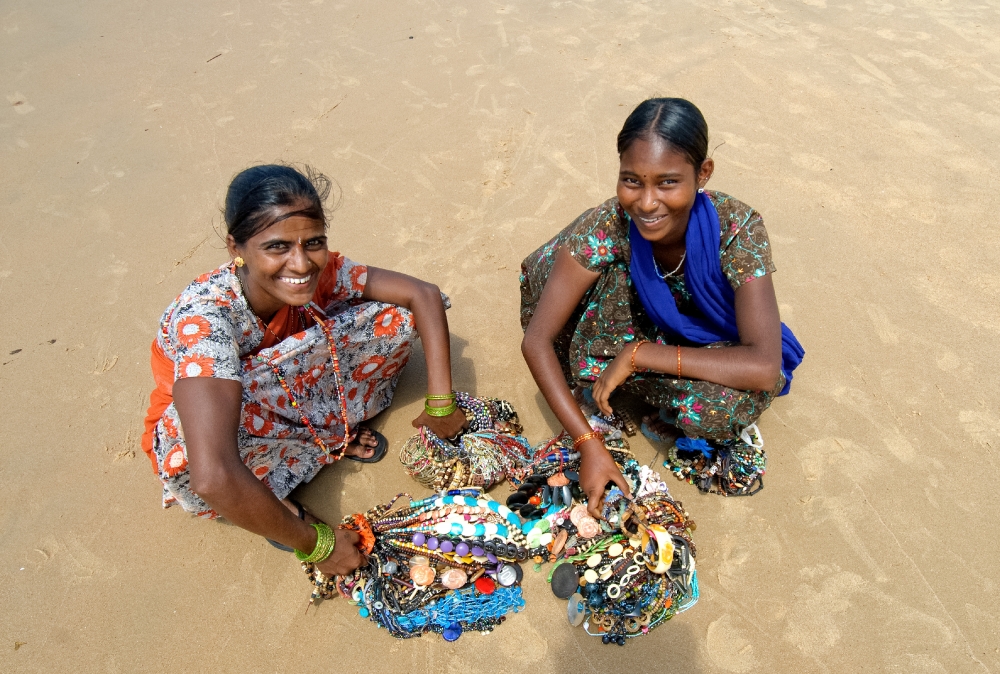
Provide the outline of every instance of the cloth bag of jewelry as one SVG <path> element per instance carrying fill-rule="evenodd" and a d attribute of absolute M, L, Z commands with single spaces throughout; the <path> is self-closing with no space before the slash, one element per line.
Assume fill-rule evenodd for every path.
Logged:
<path fill-rule="evenodd" d="M 456 403 L 465 413 L 469 421 L 468 427 L 454 439 L 439 439 L 429 428 L 421 427 L 420 432 L 407 440 L 400 451 L 400 460 L 409 475 L 425 486 L 435 491 L 473 487 L 488 489 L 502 480 L 507 475 L 530 460 L 531 446 L 527 439 L 520 435 L 522 431 L 516 412 L 509 402 L 493 398 L 476 398 L 466 393 L 456 392 Z"/>
<path fill-rule="evenodd" d="M 534 462 L 514 476 L 519 489 L 510 496 L 507 503 L 527 520 L 522 528 L 538 570 L 545 561 L 555 563 L 548 577 L 555 596 L 566 601 L 567 618 L 572 626 L 583 626 L 588 634 L 601 637 L 604 643 L 626 644 L 626 639 L 646 634 L 652 629 L 695 604 L 699 595 L 692 536 L 696 525 L 679 502 L 673 500 L 665 483 L 647 466 L 640 466 L 629 451 L 627 442 L 606 420 L 596 416 L 589 419 L 592 427 L 605 433 L 606 446 L 632 487 L 632 498 L 626 498 L 616 486 L 606 493 L 601 521 L 589 515 L 585 498 L 578 485 L 579 454 L 572 451 L 572 439 L 564 433 L 537 447 Z"/>
<path fill-rule="evenodd" d="M 413 502 L 407 494 L 400 494 L 389 503 L 346 518 L 341 526 L 358 531 L 368 563 L 349 576 L 327 577 L 311 564 L 302 564 L 314 587 L 310 603 L 340 595 L 358 607 L 359 616 L 378 624 L 399 639 L 417 637 L 426 632 L 440 633 L 446 641 L 454 641 L 467 631 L 489 632 L 503 622 L 508 612 L 517 612 L 525 606 L 520 586 L 523 573 L 518 561 L 529 557 L 519 517 L 478 488 L 451 490 Z M 407 504 L 395 507 L 405 497 Z"/>

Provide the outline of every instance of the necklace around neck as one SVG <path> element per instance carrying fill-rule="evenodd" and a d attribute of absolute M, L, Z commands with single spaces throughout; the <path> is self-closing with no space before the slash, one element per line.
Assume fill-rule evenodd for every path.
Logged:
<path fill-rule="evenodd" d="M 238 269 L 233 264 L 233 273 L 237 280 L 241 294 L 249 310 L 257 319 L 265 331 L 271 334 L 277 344 L 283 340 L 270 329 L 268 322 L 255 313 L 248 297 L 240 275 Z M 303 307 L 298 307 L 297 315 L 299 331 L 304 330 L 306 326 L 304 316 L 307 310 Z"/>
<path fill-rule="evenodd" d="M 686 251 L 685 249 L 678 264 L 674 270 L 665 274 L 662 270 L 659 263 L 654 256 L 654 264 L 657 275 L 663 280 L 665 281 L 669 278 L 674 277 L 681 269 L 686 258 Z"/>

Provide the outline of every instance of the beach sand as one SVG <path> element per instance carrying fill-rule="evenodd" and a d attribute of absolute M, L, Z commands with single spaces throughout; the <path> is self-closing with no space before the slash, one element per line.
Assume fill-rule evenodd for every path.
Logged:
<path fill-rule="evenodd" d="M 1000 591 L 996 343 L 1000 331 L 997 215 L 1000 189 L 1000 18 L 995 3 L 925 2 L 510 2 L 154 1 L 130 3 L 9 0 L 0 7 L 2 221 L 0 251 L 0 672 L 754 672 L 1000 672 Z M 513 401 L 533 442 L 558 429 L 519 355 L 518 270 L 521 259 L 583 211 L 613 195 L 617 169 L 614 138 L 630 109 L 650 95 L 687 96 L 709 120 L 717 172 L 709 185 L 753 205 L 764 214 L 778 270 L 775 279 L 782 315 L 808 350 L 789 397 L 779 399 L 760 421 L 769 456 L 765 491 L 750 499 L 724 499 L 667 478 L 696 521 L 701 601 L 695 608 L 622 650 L 571 628 L 540 573 L 526 570 L 527 608 L 491 634 L 395 641 L 338 599 L 305 612 L 309 588 L 294 559 L 239 528 L 160 508 L 160 488 L 138 443 L 150 388 L 149 347 L 163 309 L 193 278 L 225 261 L 219 211 L 229 178 L 248 164 L 278 160 L 309 163 L 337 180 L 343 192 L 330 229 L 332 247 L 354 259 L 433 280 L 452 297 L 455 387 Z M 331 522 L 407 491 L 424 494 L 395 460 L 421 402 L 425 372 L 418 352 L 400 384 L 397 401 L 377 422 L 393 443 L 389 459 L 375 466 L 335 465 L 298 493 L 307 506 Z M 632 444 L 640 460 L 660 463 L 654 447 L 638 436 Z"/>

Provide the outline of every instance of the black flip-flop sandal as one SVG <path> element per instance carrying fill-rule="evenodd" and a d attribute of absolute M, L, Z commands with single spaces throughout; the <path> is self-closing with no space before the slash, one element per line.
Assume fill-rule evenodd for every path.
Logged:
<path fill-rule="evenodd" d="M 282 551 L 289 552 L 295 552 L 294 548 L 289 547 L 271 539 L 266 539 L 269 544 Z M 297 508 L 297 515 L 299 519 L 304 521 L 306 512 L 301 504 L 297 501 L 293 499 L 289 499 L 292 504 Z"/>
<path fill-rule="evenodd" d="M 388 447 L 388 442 L 384 435 L 373 429 L 368 429 L 375 437 L 377 441 L 374 452 L 370 457 L 364 458 L 352 455 L 348 455 L 346 458 L 363 463 L 375 463 L 381 461 L 387 453 Z"/>

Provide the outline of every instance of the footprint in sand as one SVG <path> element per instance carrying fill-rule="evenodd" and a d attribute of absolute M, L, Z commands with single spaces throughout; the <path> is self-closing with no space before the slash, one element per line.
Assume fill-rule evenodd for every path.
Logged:
<path fill-rule="evenodd" d="M 713 664 L 726 671 L 739 673 L 751 671 L 757 667 L 757 660 L 755 656 L 753 645 L 738 624 L 737 619 L 729 614 L 725 614 L 708 625 L 706 639 L 706 647 Z"/>

